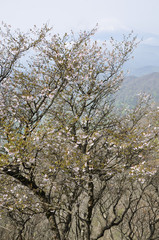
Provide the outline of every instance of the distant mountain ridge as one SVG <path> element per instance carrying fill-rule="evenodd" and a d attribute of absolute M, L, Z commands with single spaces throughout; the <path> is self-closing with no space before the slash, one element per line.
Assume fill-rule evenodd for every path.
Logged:
<path fill-rule="evenodd" d="M 155 72 L 159 72 L 159 66 L 147 65 L 147 66 L 136 68 L 135 68 L 131 70 L 130 69 L 130 74 L 133 75 L 135 75 L 137 77 L 143 77 L 141 76 L 151 74 Z"/>
<path fill-rule="evenodd" d="M 152 96 L 152 101 L 154 101 L 158 106 L 159 102 L 159 72 L 153 72 L 153 73 L 141 76 L 142 77 L 130 76 L 126 77 L 124 80 L 120 90 L 117 94 L 117 96 L 116 105 L 118 106 L 122 104 L 122 105 L 126 105 L 132 107 L 136 104 L 137 100 L 137 95 L 141 93 L 145 93 Z"/>
<path fill-rule="evenodd" d="M 159 46 L 154 46 L 143 44 L 139 44 L 137 48 L 134 51 L 133 56 L 134 54 L 134 59 L 131 59 L 126 63 L 124 68 L 129 70 L 130 72 L 130 74 L 134 75 L 141 76 L 145 74 L 150 74 L 153 72 L 159 72 Z"/>
<path fill-rule="evenodd" d="M 134 32 L 134 35 L 137 35 L 137 41 L 140 42 L 137 47 L 138 48 L 135 48 L 133 53 L 134 59 L 130 59 L 129 61 L 125 63 L 124 68 L 125 70 L 129 70 L 131 75 L 141 76 L 145 74 L 150 74 L 153 72 L 159 72 L 159 33 L 158 35 L 150 33 L 142 33 Z M 115 31 L 105 31 L 103 30 L 96 33 L 94 37 L 97 40 L 102 41 L 106 40 L 109 42 L 110 37 L 112 37 L 116 40 L 118 41 L 122 41 L 123 39 L 123 33 L 126 37 L 131 32 L 127 30 Z"/>

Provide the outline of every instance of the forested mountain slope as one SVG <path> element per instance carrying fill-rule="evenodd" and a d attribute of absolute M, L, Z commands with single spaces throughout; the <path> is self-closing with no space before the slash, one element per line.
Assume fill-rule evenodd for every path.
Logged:
<path fill-rule="evenodd" d="M 152 101 L 155 101 L 158 105 L 159 103 L 159 72 L 155 72 L 150 74 L 141 76 L 142 77 L 130 76 L 125 78 L 122 85 L 120 90 L 117 94 L 117 98 L 116 102 L 117 106 L 122 105 L 133 107 L 135 104 L 137 100 L 139 94 L 142 93 L 150 94 L 152 98 Z"/>

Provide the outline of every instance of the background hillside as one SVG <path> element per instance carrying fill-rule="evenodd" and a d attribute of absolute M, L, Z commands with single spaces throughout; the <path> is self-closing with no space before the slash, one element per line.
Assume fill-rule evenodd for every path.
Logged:
<path fill-rule="evenodd" d="M 141 76 L 141 77 L 132 76 L 126 77 L 122 85 L 120 90 L 117 94 L 117 98 L 116 105 L 118 106 L 122 105 L 132 107 L 136 104 L 138 95 L 139 93 L 143 93 L 150 94 L 152 97 L 152 101 L 155 101 L 156 104 L 159 104 L 159 72 L 155 72 L 150 74 L 149 74 Z"/>

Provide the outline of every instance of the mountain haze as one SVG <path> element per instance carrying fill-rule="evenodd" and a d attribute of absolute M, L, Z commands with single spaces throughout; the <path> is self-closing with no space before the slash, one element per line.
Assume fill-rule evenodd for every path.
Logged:
<path fill-rule="evenodd" d="M 139 43 L 135 49 L 134 48 L 133 54 L 134 58 L 129 60 L 124 66 L 124 70 L 128 70 L 129 71 L 131 75 L 140 76 L 141 76 L 155 72 L 159 72 L 159 35 L 155 34 L 147 33 L 138 33 L 134 32 L 134 34 L 132 34 L 137 36 L 137 40 Z M 123 39 L 123 35 L 127 36 L 131 33 L 127 30 L 123 31 L 100 31 L 96 33 L 95 38 L 97 40 L 101 41 L 101 42 L 105 40 L 109 42 L 110 37 L 112 37 L 116 40 L 118 41 L 122 41 Z M 109 48 L 109 43 L 108 46 Z"/>

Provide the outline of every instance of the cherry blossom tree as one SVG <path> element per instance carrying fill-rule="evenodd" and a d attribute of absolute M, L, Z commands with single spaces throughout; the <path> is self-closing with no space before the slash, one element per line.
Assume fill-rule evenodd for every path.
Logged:
<path fill-rule="evenodd" d="M 1 184 L 0 195 L 2 219 L 9 219 L 14 228 L 12 239 L 49 239 L 66 240 L 70 239 L 85 240 L 97 240 L 107 236 L 111 239 L 157 239 L 158 223 L 158 190 L 153 180 L 158 178 L 156 165 L 152 167 L 152 163 L 158 159 L 158 110 L 150 107 L 146 96 L 141 97 L 138 104 L 133 110 L 120 112 L 114 107 L 115 95 L 122 83 L 124 76 L 122 69 L 123 65 L 130 57 L 136 45 L 136 38 L 131 35 L 123 38 L 123 42 L 118 42 L 111 38 L 107 48 L 107 42 L 99 45 L 97 41 L 91 40 L 96 30 L 80 32 L 78 36 L 72 33 L 61 36 L 57 34 L 47 36 L 51 30 L 46 26 L 40 30 L 34 28 L 28 35 L 19 32 L 11 33 L 10 27 L 6 27 L 1 33 L 0 72 L 1 79 L 0 104 L 0 126 L 1 140 L 0 163 Z M 139 226 L 135 227 L 135 221 L 140 222 Z M 4 232 L 6 226 L 2 226 Z"/>

